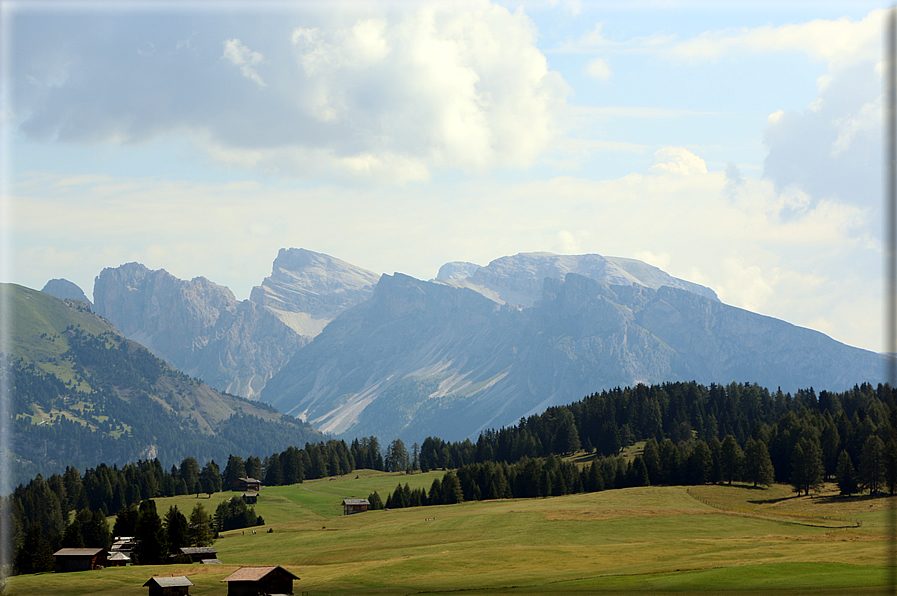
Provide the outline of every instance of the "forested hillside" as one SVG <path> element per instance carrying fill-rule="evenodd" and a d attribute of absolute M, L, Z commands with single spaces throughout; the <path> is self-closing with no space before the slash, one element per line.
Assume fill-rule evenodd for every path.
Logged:
<path fill-rule="evenodd" d="M 388 443 L 383 454 L 377 437 L 290 446 L 265 456 L 246 447 L 222 459 L 201 464 L 192 456 L 167 469 L 156 458 L 118 467 L 104 464 L 86 469 L 82 476 L 76 467 L 20 485 L 9 499 L 0 499 L 0 510 L 9 515 L 21 572 L 36 571 L 35 561 L 53 562 L 39 556 L 86 532 L 72 526 L 77 522 L 108 537 L 96 518 L 116 513 L 123 519 L 143 515 L 157 521 L 154 506 L 146 504 L 154 497 L 218 491 L 243 475 L 263 479 L 267 486 L 300 483 L 307 479 L 341 475 L 362 468 L 411 473 L 442 468 L 447 472 L 427 490 L 400 485 L 384 498 L 375 493 L 369 495 L 372 506 L 397 508 L 486 499 L 541 497 L 649 485 L 695 485 L 739 481 L 759 486 L 777 482 L 790 484 L 798 494 L 817 490 L 825 480 L 836 481 L 843 495 L 894 493 L 897 488 L 897 441 L 894 434 L 892 394 L 888 386 L 863 384 L 839 393 L 809 389 L 793 395 L 746 384 L 704 386 L 694 383 L 670 383 L 605 391 L 521 420 L 517 425 L 482 433 L 476 441 L 447 442 L 432 436 L 409 450 L 399 438 Z M 219 529 L 258 522 L 252 511 L 239 503 L 216 508 L 213 521 Z M 154 522 L 159 532 L 169 532 L 179 518 L 177 512 L 169 512 L 171 520 Z M 620 448 L 644 441 L 642 450 L 633 457 L 623 457 Z"/>
<path fill-rule="evenodd" d="M 78 301 L 61 301 L 49 295 L 22 287 L 5 284 L 1 287 L 12 304 L 13 322 L 12 354 L 5 354 L 1 373 L 9 376 L 12 453 L 2 460 L 14 485 L 41 473 L 48 475 L 74 465 L 83 469 L 103 463 L 111 465 L 156 458 L 168 465 L 189 456 L 205 462 L 214 458 L 225 459 L 232 452 L 264 452 L 322 439 L 323 435 L 302 421 L 279 414 L 269 406 L 218 392 L 172 368 L 140 345 L 123 337 L 105 320 L 91 312 L 88 304 Z"/>

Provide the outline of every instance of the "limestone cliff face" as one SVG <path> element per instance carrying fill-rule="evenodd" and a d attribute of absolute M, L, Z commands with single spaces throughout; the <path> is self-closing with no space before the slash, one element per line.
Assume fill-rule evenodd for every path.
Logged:
<path fill-rule="evenodd" d="M 712 289 L 673 277 L 658 268 L 638 260 L 615 257 L 606 257 L 596 254 L 574 255 L 557 255 L 550 253 L 522 253 L 512 256 L 501 257 L 482 267 L 471 263 L 453 262 L 442 265 L 435 281 L 447 285 L 470 288 L 496 301 L 523 306 L 531 306 L 541 297 L 543 280 L 547 278 L 562 280 L 570 272 L 592 279 L 616 285 L 627 285 L 635 284 L 650 288 L 671 287 L 686 290 L 713 300 L 719 300 Z"/>
<path fill-rule="evenodd" d="M 268 309 L 300 335 L 314 337 L 340 312 L 369 298 L 380 276 L 331 256 L 303 249 L 290 248 L 280 250 L 274 262 L 271 276 L 265 278 L 262 284 L 253 288 L 250 297 L 251 301 Z"/>
<path fill-rule="evenodd" d="M 309 338 L 299 335 L 268 310 L 249 301 L 237 301 L 230 290 L 201 277 L 189 281 L 176 278 L 164 270 L 150 270 L 139 263 L 129 263 L 116 268 L 105 268 L 95 280 L 94 295 L 96 311 L 108 319 L 129 338 L 140 343 L 177 368 L 190 375 L 200 378 L 216 389 L 244 397 L 255 398 L 267 381 Z"/>
<path fill-rule="evenodd" d="M 260 398 L 281 410 L 301 417 L 322 430 L 352 436 L 379 435 L 419 441 L 432 433 L 448 440 L 474 436 L 481 430 L 507 425 L 551 405 L 568 403 L 605 388 L 668 381 L 695 381 L 702 383 L 752 382 L 789 391 L 813 386 L 840 391 L 862 381 L 880 382 L 883 364 L 879 355 L 847 346 L 822 334 L 729 306 L 689 290 L 660 285 L 656 290 L 641 284 L 615 285 L 568 272 L 563 279 L 544 278 L 540 298 L 529 308 L 498 303 L 470 289 L 417 280 L 403 275 L 383 276 L 368 301 L 344 312 L 270 380 Z"/>

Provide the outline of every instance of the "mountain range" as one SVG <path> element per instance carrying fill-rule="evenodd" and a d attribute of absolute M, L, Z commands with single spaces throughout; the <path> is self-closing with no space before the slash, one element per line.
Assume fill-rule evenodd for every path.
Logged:
<path fill-rule="evenodd" d="M 174 366 L 220 389 L 268 403 L 327 432 L 347 437 L 374 435 L 418 441 L 430 434 L 452 439 L 474 436 L 480 430 L 514 423 L 521 417 L 610 387 L 683 380 L 710 383 L 748 382 L 789 391 L 810 387 L 838 390 L 883 379 L 882 356 L 839 343 L 820 333 L 721 303 L 712 289 L 673 277 L 641 261 L 614 257 L 525 253 L 499 258 L 484 266 L 463 262 L 446 263 L 432 281 L 418 280 L 398 273 L 380 276 L 326 255 L 296 248 L 279 250 L 270 276 L 252 291 L 248 300 L 237 301 L 229 290 L 200 277 L 188 281 L 132 263 L 104 270 L 95 280 L 94 308 L 130 338 L 141 343 Z"/>
<path fill-rule="evenodd" d="M 171 367 L 138 343 L 124 337 L 109 321 L 95 314 L 87 302 L 69 298 L 61 300 L 49 294 L 10 284 L 0 284 L 0 296 L 12 313 L 10 342 L 0 374 L 8 376 L 12 398 L 8 404 L 11 417 L 11 452 L 0 453 L 0 465 L 6 469 L 0 477 L 19 483 L 39 473 L 47 475 L 73 465 L 83 470 L 102 462 L 111 465 L 158 457 L 165 464 L 176 463 L 189 456 L 204 462 L 213 457 L 223 464 L 230 453 L 263 455 L 292 446 L 325 439 L 323 435 L 306 423 L 281 414 L 269 405 L 219 392 Z"/>

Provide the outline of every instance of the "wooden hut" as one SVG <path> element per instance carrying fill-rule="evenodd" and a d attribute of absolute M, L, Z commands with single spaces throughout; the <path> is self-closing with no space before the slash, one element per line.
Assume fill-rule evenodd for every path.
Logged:
<path fill-rule="evenodd" d="M 68 572 L 90 570 L 106 567 L 107 555 L 105 548 L 63 548 L 54 553 L 55 561 L 55 572 Z"/>
<path fill-rule="evenodd" d="M 370 503 L 368 499 L 346 499 L 343 501 L 344 515 L 350 515 L 356 513 L 367 511 L 370 507 Z"/>
<path fill-rule="evenodd" d="M 213 547 L 181 547 L 180 552 L 190 558 L 192 563 L 200 562 L 205 559 L 213 559 L 217 558 L 217 550 Z"/>
<path fill-rule="evenodd" d="M 119 551 L 115 551 L 108 556 L 107 561 L 107 566 L 111 567 L 116 566 L 125 566 L 131 562 L 130 557 L 123 552 Z"/>
<path fill-rule="evenodd" d="M 301 579 L 280 566 L 266 566 L 264 567 L 242 567 L 220 581 L 228 583 L 228 596 L 253 596 L 277 594 L 293 594 L 292 581 Z"/>
<path fill-rule="evenodd" d="M 189 587 L 194 585 L 186 576 L 176 576 L 174 577 L 151 577 L 142 587 L 149 587 L 149 596 L 181 596 L 185 595 L 189 596 Z"/>
<path fill-rule="evenodd" d="M 254 478 L 242 477 L 232 482 L 232 490 L 241 492 L 252 491 L 258 492 L 261 488 L 261 481 Z"/>

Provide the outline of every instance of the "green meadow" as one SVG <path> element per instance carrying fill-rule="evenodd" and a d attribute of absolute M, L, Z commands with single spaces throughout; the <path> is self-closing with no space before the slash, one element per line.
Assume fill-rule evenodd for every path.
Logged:
<path fill-rule="evenodd" d="M 135 566 L 66 574 L 49 573 L 9 578 L 8 594 L 123 595 L 147 594 L 142 584 L 152 576 L 186 575 L 197 585 L 189 590 L 192 595 L 226 595 L 226 586 L 219 581 L 241 565 L 282 565 L 302 579 L 294 583 L 295 594 L 324 595 L 372 594 L 376 595 L 435 594 L 493 595 L 572 594 L 865 594 L 884 593 L 889 580 L 886 571 L 890 499 L 838 498 L 829 492 L 817 497 L 795 497 L 785 485 L 759 489 L 744 486 L 644 487 L 551 498 L 490 501 L 342 515 L 342 498 L 363 498 L 376 489 L 384 500 L 399 482 L 426 489 L 442 472 L 405 476 L 365 471 L 286 487 L 269 487 L 262 490 L 256 510 L 266 521 L 265 527 L 227 532 L 214 544 L 224 565 Z M 211 512 L 229 493 L 219 493 L 210 498 L 192 495 L 156 500 L 161 515 L 173 504 L 186 513 L 199 501 Z"/>

